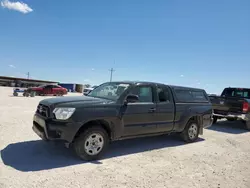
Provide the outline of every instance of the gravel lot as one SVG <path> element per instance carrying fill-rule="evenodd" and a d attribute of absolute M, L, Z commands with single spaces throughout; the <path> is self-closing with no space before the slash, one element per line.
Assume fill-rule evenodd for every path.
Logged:
<path fill-rule="evenodd" d="M 46 97 L 39 97 L 29 98 L 12 96 L 12 88 L 8 88 L 0 87 L 0 148 L 1 152 L 0 163 L 0 188 L 11 188 L 16 187 L 21 188 L 42 187 L 46 188 L 59 187 L 89 188 L 114 187 L 144 187 L 151 188 L 169 187 L 177 188 L 184 187 L 193 188 L 198 187 L 203 188 L 208 187 L 217 188 L 221 187 L 230 188 L 250 188 L 250 132 L 246 132 L 240 122 L 230 122 L 222 121 L 204 131 L 204 135 L 200 137 L 199 141 L 195 143 L 189 144 L 184 143 L 174 136 L 166 136 L 120 141 L 112 144 L 104 159 L 91 163 L 85 163 L 79 160 L 74 155 L 71 150 L 66 149 L 63 145 L 43 142 L 32 130 L 32 120 L 33 114 L 39 101 Z"/>

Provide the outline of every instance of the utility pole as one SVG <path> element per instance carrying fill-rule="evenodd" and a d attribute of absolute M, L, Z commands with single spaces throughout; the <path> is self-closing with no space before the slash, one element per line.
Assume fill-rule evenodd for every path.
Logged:
<path fill-rule="evenodd" d="M 112 80 L 114 70 L 115 71 L 112 67 L 109 71 L 111 72 L 110 77 L 110 83 Z"/>
<path fill-rule="evenodd" d="M 27 75 L 27 79 L 31 78 L 30 77 L 30 73 L 28 71 Z"/>

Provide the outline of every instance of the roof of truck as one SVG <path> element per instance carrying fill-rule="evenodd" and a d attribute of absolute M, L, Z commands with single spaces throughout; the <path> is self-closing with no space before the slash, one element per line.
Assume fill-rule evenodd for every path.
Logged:
<path fill-rule="evenodd" d="M 205 90 L 200 88 L 195 88 L 183 86 L 170 85 L 168 84 L 154 82 L 144 81 L 112 81 L 112 82 L 116 83 L 120 83 L 135 84 L 153 84 L 164 85 L 168 86 L 172 88 L 184 89 L 188 89 L 201 90 Z"/>

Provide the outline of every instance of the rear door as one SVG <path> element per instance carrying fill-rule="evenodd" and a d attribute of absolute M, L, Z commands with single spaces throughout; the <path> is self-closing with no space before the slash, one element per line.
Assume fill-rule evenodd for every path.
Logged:
<path fill-rule="evenodd" d="M 157 85 L 157 105 L 156 110 L 157 128 L 158 132 L 164 132 L 171 131 L 172 130 L 174 126 L 175 108 L 175 107 L 170 89 L 168 86 L 162 85 Z"/>

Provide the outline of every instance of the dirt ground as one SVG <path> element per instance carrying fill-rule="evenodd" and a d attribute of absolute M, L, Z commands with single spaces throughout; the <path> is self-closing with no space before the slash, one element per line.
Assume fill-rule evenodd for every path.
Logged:
<path fill-rule="evenodd" d="M 172 188 L 197 188 L 195 187 L 204 188 L 208 187 L 215 188 L 250 188 L 250 132 L 246 132 L 240 122 L 231 122 L 221 121 L 208 129 L 204 130 L 204 135 L 200 137 L 198 142 L 190 144 L 186 144 L 181 141 L 175 136 L 163 136 L 122 141 L 116 142 L 111 145 L 107 153 L 102 160 L 90 163 L 83 162 L 74 156 L 73 152 L 60 144 L 48 143 L 43 142 L 32 130 L 32 120 L 33 114 L 39 101 L 46 97 L 39 97 L 29 98 L 12 96 L 12 88 L 8 88 L 0 87 L 0 148 L 1 152 L 0 163 L 0 188 L 21 188 L 42 187 L 50 188 L 54 187 L 95 188 L 107 187 L 132 188 L 138 187 L 157 188 L 165 187 Z"/>

